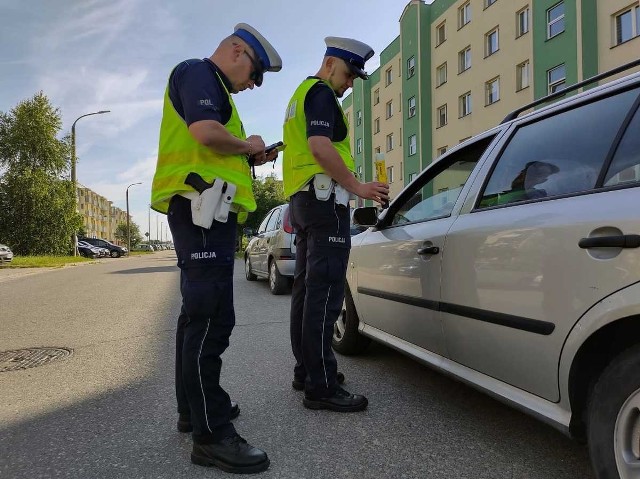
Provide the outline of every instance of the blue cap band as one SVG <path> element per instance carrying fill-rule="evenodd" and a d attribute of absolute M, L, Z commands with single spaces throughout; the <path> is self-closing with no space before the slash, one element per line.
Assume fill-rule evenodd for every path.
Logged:
<path fill-rule="evenodd" d="M 355 66 L 363 70 L 365 62 L 364 58 L 352 52 L 338 48 L 334 47 L 328 47 L 326 51 L 325 56 L 331 56 L 341 58 L 350 62 Z"/>
<path fill-rule="evenodd" d="M 260 42 L 256 38 L 256 37 L 249 32 L 243 29 L 239 29 L 234 32 L 234 34 L 243 40 L 252 47 L 254 51 L 258 56 L 264 70 L 270 69 L 271 65 L 267 53 Z"/>

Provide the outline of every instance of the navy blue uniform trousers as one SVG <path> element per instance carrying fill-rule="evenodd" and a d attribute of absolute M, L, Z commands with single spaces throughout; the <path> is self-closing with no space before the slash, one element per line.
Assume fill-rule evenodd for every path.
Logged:
<path fill-rule="evenodd" d="M 194 442 L 204 444 L 213 442 L 235 433 L 234 427 L 230 421 L 231 404 L 229 396 L 219 384 L 222 361 L 220 356 L 226 350 L 235 321 L 233 302 L 233 275 L 237 217 L 236 213 L 230 213 L 226 223 L 214 222 L 209 231 L 192 223 L 190 200 L 175 195 L 171 200 L 168 211 L 168 222 L 172 234 L 181 274 L 180 283 L 182 298 L 182 307 L 177 326 L 176 341 L 176 393 L 179 413 L 191 415 Z"/>
<path fill-rule="evenodd" d="M 313 191 L 302 191 L 292 195 L 290 202 L 291 221 L 296 233 L 296 263 L 292 293 L 290 321 L 290 333 L 292 349 L 296 360 L 294 371 L 295 380 L 305 381 L 305 395 L 310 398 L 330 397 L 337 388 L 337 363 L 331 345 L 334 325 L 343 306 L 347 264 L 351 242 L 349 224 L 349 208 L 335 203 L 333 194 L 327 201 L 318 200 Z"/>

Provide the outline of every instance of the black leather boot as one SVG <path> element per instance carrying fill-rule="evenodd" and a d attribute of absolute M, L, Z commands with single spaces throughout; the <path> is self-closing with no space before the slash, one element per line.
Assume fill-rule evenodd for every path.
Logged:
<path fill-rule="evenodd" d="M 355 412 L 364 410 L 368 404 L 367 398 L 361 395 L 351 394 L 340 387 L 338 387 L 333 395 L 329 397 L 317 398 L 313 398 L 305 396 L 303 403 L 306 408 L 319 410 L 320 409 L 325 409 L 340 412 Z"/>
<path fill-rule="evenodd" d="M 269 466 L 270 462 L 265 452 L 248 444 L 240 435 L 236 434 L 213 443 L 209 444 L 198 444 L 194 443 L 191 458 L 192 463 L 207 467 L 214 466 L 224 471 L 232 473 L 256 473 L 266 470 Z"/>

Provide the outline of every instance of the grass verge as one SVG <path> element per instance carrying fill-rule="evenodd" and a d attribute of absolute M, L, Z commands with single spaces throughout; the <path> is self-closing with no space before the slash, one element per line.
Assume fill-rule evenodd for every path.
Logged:
<path fill-rule="evenodd" d="M 93 261 L 93 260 L 84 257 L 62 256 L 15 256 L 11 262 L 2 264 L 0 267 L 5 268 L 26 268 L 49 267 L 60 267 L 71 264 L 81 263 Z"/>

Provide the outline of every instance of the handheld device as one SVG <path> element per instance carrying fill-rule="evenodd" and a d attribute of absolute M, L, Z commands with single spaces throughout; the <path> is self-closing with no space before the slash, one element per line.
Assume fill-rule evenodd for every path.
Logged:
<path fill-rule="evenodd" d="M 265 149 L 265 153 L 268 154 L 273 150 L 275 149 L 279 152 L 283 151 L 284 150 L 286 146 L 282 141 L 279 141 L 275 143 L 266 147 Z"/>

